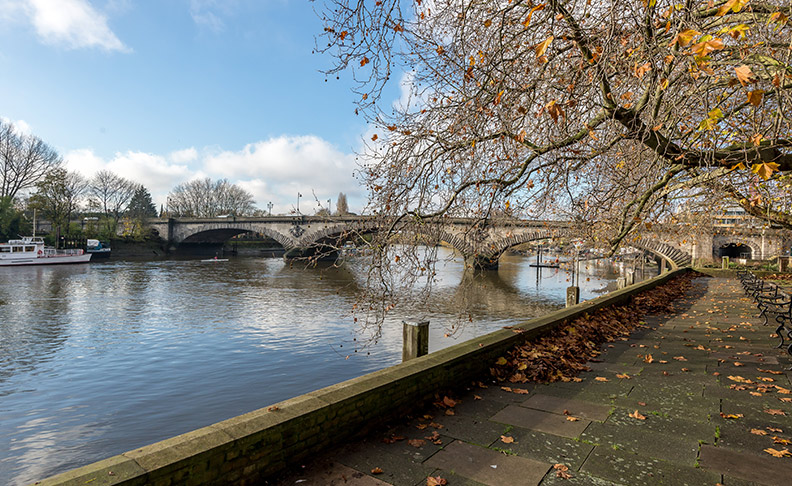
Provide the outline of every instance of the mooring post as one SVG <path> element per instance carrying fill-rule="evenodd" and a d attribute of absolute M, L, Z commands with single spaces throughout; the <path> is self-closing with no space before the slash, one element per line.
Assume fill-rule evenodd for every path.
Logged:
<path fill-rule="evenodd" d="M 627 285 L 626 281 L 627 282 L 625 277 L 618 277 L 617 280 L 617 289 L 622 289 L 626 287 Z"/>
<path fill-rule="evenodd" d="M 628 270 L 625 276 L 627 286 L 632 285 L 635 283 L 635 275 L 634 271 Z"/>
<path fill-rule="evenodd" d="M 570 307 L 578 304 L 580 300 L 580 288 L 577 286 L 571 286 L 567 287 L 566 298 L 566 307 Z"/>
<path fill-rule="evenodd" d="M 403 347 L 402 362 L 428 354 L 429 330 L 429 321 L 403 321 Z"/>
<path fill-rule="evenodd" d="M 729 268 L 729 256 L 723 256 L 722 259 L 722 269 L 726 270 L 727 269 Z"/>

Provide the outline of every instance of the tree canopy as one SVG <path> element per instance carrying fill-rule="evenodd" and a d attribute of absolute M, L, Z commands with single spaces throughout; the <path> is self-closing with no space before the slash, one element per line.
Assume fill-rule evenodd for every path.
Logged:
<path fill-rule="evenodd" d="M 177 186 L 168 194 L 168 211 L 174 215 L 196 217 L 214 217 L 226 214 L 241 216 L 252 214 L 255 209 L 255 204 L 252 194 L 225 179 L 214 181 L 208 178 L 191 181 Z"/>
<path fill-rule="evenodd" d="M 375 127 L 361 169 L 371 194 L 371 210 L 384 215 L 410 215 L 412 220 L 447 214 L 488 217 L 496 210 L 522 217 L 561 218 L 578 222 L 584 231 L 613 249 L 648 223 L 675 215 L 696 203 L 730 199 L 758 217 L 792 228 L 790 177 L 792 170 L 792 31 L 790 2 L 778 0 L 563 0 L 533 1 L 383 0 L 379 1 L 327 0 L 320 50 L 331 53 L 337 62 L 328 74 L 349 70 L 357 81 L 358 109 Z M 396 103 L 384 96 L 387 85 L 397 82 L 403 95 Z"/>
<path fill-rule="evenodd" d="M 57 152 L 36 136 L 28 134 L 19 134 L 13 124 L 0 120 L 0 198 L 7 197 L 12 199 L 16 197 L 19 191 L 33 187 L 51 170 L 59 167 L 62 161 Z"/>

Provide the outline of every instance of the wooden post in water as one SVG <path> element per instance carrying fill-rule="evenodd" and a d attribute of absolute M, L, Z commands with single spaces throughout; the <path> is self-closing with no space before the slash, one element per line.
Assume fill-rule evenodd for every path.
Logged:
<path fill-rule="evenodd" d="M 566 296 L 566 307 L 570 307 L 578 304 L 580 300 L 580 288 L 577 286 L 571 286 L 567 287 Z"/>
<path fill-rule="evenodd" d="M 429 328 L 429 321 L 403 321 L 403 347 L 402 362 L 428 354 Z"/>

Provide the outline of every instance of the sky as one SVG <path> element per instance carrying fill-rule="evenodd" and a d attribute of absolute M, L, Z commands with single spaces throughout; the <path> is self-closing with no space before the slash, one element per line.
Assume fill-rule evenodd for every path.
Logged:
<path fill-rule="evenodd" d="M 259 209 L 273 202 L 273 214 L 285 214 L 294 210 L 301 192 L 300 210 L 308 215 L 330 199 L 333 209 L 339 192 L 347 193 L 350 209 L 359 212 L 365 204 L 365 190 L 354 176 L 357 153 L 368 130 L 363 118 L 355 115 L 350 73 L 327 79 L 321 71 L 332 66 L 329 55 L 311 53 L 323 26 L 315 9 L 322 9 L 322 1 L 296 0 L 0 0 L 0 117 L 41 138 L 61 154 L 68 168 L 89 176 L 104 168 L 146 186 L 157 204 L 165 204 L 167 193 L 176 185 L 198 177 L 226 178 L 252 193 Z"/>

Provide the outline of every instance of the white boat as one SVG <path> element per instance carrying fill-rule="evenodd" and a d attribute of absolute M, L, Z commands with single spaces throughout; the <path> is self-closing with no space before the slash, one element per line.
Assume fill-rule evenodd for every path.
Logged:
<path fill-rule="evenodd" d="M 79 249 L 68 249 L 60 250 L 45 246 L 43 238 L 39 237 L 23 237 L 22 239 L 10 240 L 6 243 L 0 243 L 0 266 L 68 264 L 73 263 L 85 263 L 89 262 L 91 258 L 91 254 Z"/>

